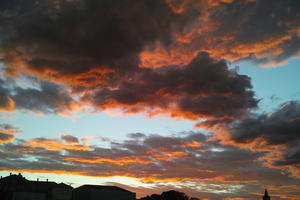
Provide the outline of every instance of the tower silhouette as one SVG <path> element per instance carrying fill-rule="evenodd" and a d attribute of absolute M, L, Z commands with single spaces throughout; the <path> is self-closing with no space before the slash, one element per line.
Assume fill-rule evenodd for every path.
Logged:
<path fill-rule="evenodd" d="M 271 199 L 269 195 L 268 196 L 268 192 L 266 188 L 265 191 L 263 198 L 262 196 L 262 199 L 265 200 L 270 200 Z"/>

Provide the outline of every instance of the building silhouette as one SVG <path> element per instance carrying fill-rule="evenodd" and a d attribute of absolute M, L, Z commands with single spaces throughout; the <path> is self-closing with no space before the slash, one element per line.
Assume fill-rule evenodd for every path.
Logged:
<path fill-rule="evenodd" d="M 74 189 L 70 186 L 63 183 L 58 184 L 58 183 L 48 181 L 48 179 L 45 181 L 32 181 L 28 180 L 19 173 L 18 175 L 12 173 L 8 176 L 0 179 L 0 200 L 97 200 L 101 199 L 106 200 L 136 200 L 136 193 L 131 192 L 122 188 L 114 186 L 90 185 L 84 185 Z"/>
<path fill-rule="evenodd" d="M 83 185 L 74 189 L 70 186 L 63 183 L 58 184 L 58 183 L 48 181 L 48 179 L 45 181 L 32 181 L 28 180 L 20 174 L 12 174 L 12 173 L 8 176 L 0 179 L 0 200 L 101 200 L 136 200 L 136 193 L 127 190 L 116 186 L 94 185 Z M 197 200 L 197 198 L 190 198 L 183 193 L 175 191 L 167 191 L 169 192 L 164 192 L 160 195 L 155 194 L 140 199 L 150 200 L 165 199 L 187 199 L 191 200 L 193 199 Z M 262 196 L 262 200 L 272 200 L 268 193 L 267 189 L 265 189 L 264 196 Z"/>
<path fill-rule="evenodd" d="M 262 199 L 265 200 L 270 200 L 271 199 L 269 195 L 268 196 L 268 192 L 266 188 L 265 191 L 263 198 L 262 196 Z"/>
<path fill-rule="evenodd" d="M 113 186 L 92 185 L 91 185 L 83 185 L 73 190 L 73 200 L 97 200 L 101 199 L 106 200 L 135 200 L 136 198 L 136 194 L 134 193 L 119 187 Z"/>
<path fill-rule="evenodd" d="M 28 180 L 20 174 L 16 175 L 17 174 L 9 174 L 11 175 L 0 179 L 0 199 L 3 200 L 72 200 L 72 187 L 63 183 L 58 184 L 54 182 L 46 181 L 32 181 Z"/>

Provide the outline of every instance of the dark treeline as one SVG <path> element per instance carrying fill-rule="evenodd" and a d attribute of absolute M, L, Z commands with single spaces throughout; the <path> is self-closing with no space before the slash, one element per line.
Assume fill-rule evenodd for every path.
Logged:
<path fill-rule="evenodd" d="M 171 190 L 172 191 L 167 191 L 160 194 L 152 194 L 152 195 L 140 198 L 139 200 L 201 200 L 199 199 L 194 197 L 190 197 L 185 194 L 185 193 L 177 191 Z"/>

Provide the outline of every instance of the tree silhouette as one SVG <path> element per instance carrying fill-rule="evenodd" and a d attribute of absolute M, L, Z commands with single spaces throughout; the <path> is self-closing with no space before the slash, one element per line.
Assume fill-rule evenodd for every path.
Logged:
<path fill-rule="evenodd" d="M 191 198 L 186 195 L 185 193 L 173 190 L 171 190 L 169 191 L 164 192 L 160 195 L 156 194 L 152 194 L 151 196 L 147 196 L 142 198 L 139 199 L 141 200 L 200 200 L 197 198 L 191 197 Z"/>
<path fill-rule="evenodd" d="M 172 191 L 163 192 L 161 195 L 161 199 L 164 200 L 189 200 L 189 198 L 186 194 L 185 196 L 185 193 L 176 191 L 174 190 L 170 190 Z"/>

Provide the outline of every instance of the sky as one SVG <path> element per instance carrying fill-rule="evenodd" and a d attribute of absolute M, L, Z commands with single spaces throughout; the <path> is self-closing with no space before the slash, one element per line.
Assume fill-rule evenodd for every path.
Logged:
<path fill-rule="evenodd" d="M 266 187 L 272 199 L 289 200 L 300 200 L 300 34 L 300 2 L 296 0 L 73 0 L 1 0 L 0 5 L 0 176 L 7 176 L 10 172 L 21 173 L 30 180 L 47 180 L 67 183 L 75 187 L 85 184 L 97 184 L 116 185 L 136 192 L 138 197 L 169 190 L 177 190 L 199 199 L 214 200 L 245 200 L 260 199 Z"/>

